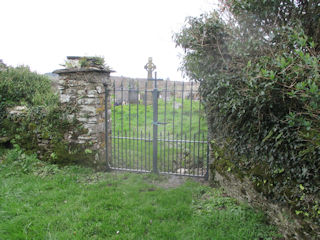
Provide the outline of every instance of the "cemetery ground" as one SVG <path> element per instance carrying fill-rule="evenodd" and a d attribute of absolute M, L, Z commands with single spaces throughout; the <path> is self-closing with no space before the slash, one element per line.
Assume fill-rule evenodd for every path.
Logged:
<path fill-rule="evenodd" d="M 180 184 L 172 184 L 170 177 L 160 175 L 123 173 L 96 173 L 91 169 L 78 166 L 66 166 L 62 167 L 39 161 L 35 155 L 27 155 L 16 145 L 12 150 L 0 150 L 0 239 L 190 239 L 261 240 L 282 239 L 274 226 L 269 225 L 263 213 L 229 197 L 220 188 L 212 188 L 192 179 L 179 179 Z"/>
<path fill-rule="evenodd" d="M 178 98 L 172 99 L 165 100 L 159 98 L 158 111 L 158 122 L 165 123 L 158 125 L 158 166 L 160 171 L 165 172 L 169 169 L 175 171 L 181 168 L 190 168 L 190 172 L 195 168 L 194 172 L 199 168 L 204 172 L 206 163 L 207 144 L 199 144 L 198 141 L 207 142 L 207 124 L 203 107 L 199 100 L 195 100 Z M 145 105 L 141 102 L 140 104 L 134 104 L 112 105 L 111 110 L 112 124 L 111 129 L 115 137 L 112 141 L 112 162 L 119 167 L 137 169 L 152 169 L 152 157 L 153 151 L 152 147 L 153 109 L 153 105 Z"/>

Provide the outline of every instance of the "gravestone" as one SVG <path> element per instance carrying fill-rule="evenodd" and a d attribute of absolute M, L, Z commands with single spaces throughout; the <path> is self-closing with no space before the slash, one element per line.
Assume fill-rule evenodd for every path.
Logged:
<path fill-rule="evenodd" d="M 128 94 L 128 102 L 131 104 L 139 104 L 140 99 L 140 95 L 138 90 L 136 89 L 131 89 L 133 88 L 129 89 Z"/>

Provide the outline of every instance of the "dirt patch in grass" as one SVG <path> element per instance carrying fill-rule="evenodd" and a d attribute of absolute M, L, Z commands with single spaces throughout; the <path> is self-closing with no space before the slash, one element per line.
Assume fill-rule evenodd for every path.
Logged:
<path fill-rule="evenodd" d="M 151 192 L 156 191 L 156 188 L 150 188 L 146 189 L 140 189 L 139 192 Z"/>
<path fill-rule="evenodd" d="M 162 188 L 166 189 L 175 188 L 179 187 L 187 181 L 194 181 L 199 182 L 203 184 L 207 185 L 207 181 L 201 178 L 196 178 L 183 176 L 169 175 L 159 175 L 159 177 L 154 180 L 153 179 L 150 183 Z"/>
<path fill-rule="evenodd" d="M 156 182 L 152 184 L 154 184 L 160 187 L 167 189 L 172 188 L 176 188 L 183 184 L 184 184 L 187 179 L 187 178 L 179 176 L 170 175 L 165 177 L 167 178 L 162 181 Z"/>

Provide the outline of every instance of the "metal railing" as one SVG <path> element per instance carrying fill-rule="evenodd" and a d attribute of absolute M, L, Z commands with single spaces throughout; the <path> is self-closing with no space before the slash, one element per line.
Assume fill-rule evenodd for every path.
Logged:
<path fill-rule="evenodd" d="M 114 82 L 111 89 L 105 93 L 110 95 L 111 103 L 112 134 L 111 139 L 111 159 L 107 159 L 109 165 L 111 169 L 137 172 L 149 172 L 198 177 L 208 177 L 208 171 L 209 150 L 207 138 L 207 125 L 198 89 L 192 83 L 165 81 L 158 82 L 157 79 L 145 81 L 144 87 L 140 87 L 139 81 L 135 82 L 121 83 Z M 106 101 L 106 112 L 108 106 Z"/>

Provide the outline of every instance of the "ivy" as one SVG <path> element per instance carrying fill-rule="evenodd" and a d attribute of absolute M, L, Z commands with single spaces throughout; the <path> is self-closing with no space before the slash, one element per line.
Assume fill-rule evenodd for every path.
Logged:
<path fill-rule="evenodd" d="M 299 217 L 319 223 L 318 202 L 320 198 L 320 160 L 320 88 L 319 65 L 320 60 L 319 45 L 319 25 L 314 23 L 313 14 L 319 19 L 320 7 L 312 1 L 307 7 L 303 1 L 288 1 L 222 0 L 222 11 L 203 14 L 198 17 L 189 17 L 184 28 L 175 35 L 176 44 L 185 50 L 181 68 L 188 77 L 200 83 L 200 91 L 207 111 L 210 131 L 212 136 L 215 161 L 214 167 L 221 172 L 235 172 L 240 176 L 244 175 L 250 178 L 258 190 L 271 200 L 288 204 L 294 214 L 299 212 Z"/>
<path fill-rule="evenodd" d="M 75 138 L 86 131 L 76 119 L 69 119 L 77 110 L 72 105 L 66 106 L 59 103 L 59 98 L 53 91 L 51 87 L 51 82 L 47 77 L 30 71 L 29 67 L 21 66 L 16 68 L 10 67 L 0 72 L 0 137 L 10 138 L 12 143 L 17 144 L 29 154 L 37 154 L 41 160 L 62 164 L 79 163 L 85 162 L 84 155 L 86 146 L 80 146 L 74 143 L 69 143 L 68 137 Z M 8 110 L 13 107 L 22 105 L 26 107 L 27 111 L 22 114 L 10 114 Z"/>

